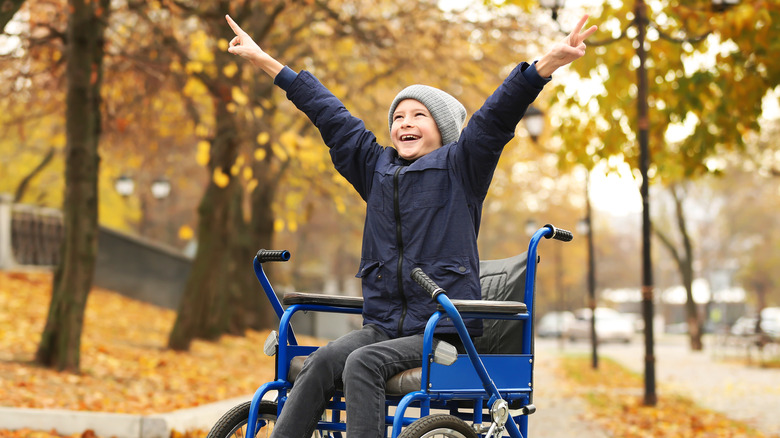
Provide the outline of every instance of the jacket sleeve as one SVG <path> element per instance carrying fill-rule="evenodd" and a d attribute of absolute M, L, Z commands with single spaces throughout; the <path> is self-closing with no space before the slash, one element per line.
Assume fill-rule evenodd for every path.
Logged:
<path fill-rule="evenodd" d="M 365 127 L 363 121 L 350 114 L 341 101 L 328 90 L 309 72 L 302 70 L 287 88 L 287 96 L 313 123 L 319 131 L 325 143 L 330 149 L 330 155 L 336 169 L 357 191 L 363 199 L 367 199 L 376 163 L 384 149 L 377 141 L 375 135 Z"/>
<path fill-rule="evenodd" d="M 533 66 L 524 62 L 517 66 L 471 118 L 462 133 L 455 149 L 453 159 L 465 186 L 472 188 L 472 195 L 481 199 L 485 198 L 497 164 L 504 147 L 514 136 L 515 129 L 529 105 L 533 102 L 549 79 L 540 77 Z"/>

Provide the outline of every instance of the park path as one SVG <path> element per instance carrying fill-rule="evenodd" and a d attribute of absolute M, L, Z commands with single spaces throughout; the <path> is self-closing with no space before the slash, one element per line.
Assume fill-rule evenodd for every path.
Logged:
<path fill-rule="evenodd" d="M 655 344 L 657 395 L 679 394 L 691 399 L 700 406 L 722 413 L 729 418 L 743 422 L 768 435 L 780 438 L 780 416 L 777 412 L 780 401 L 780 370 L 747 366 L 742 362 L 722 360 L 723 351 L 715 345 L 715 337 L 705 338 L 705 350 L 700 352 L 691 351 L 684 336 L 674 335 L 660 335 Z M 644 352 L 643 338 L 639 336 L 630 344 L 605 344 L 599 346 L 599 355 L 612 358 L 627 368 L 644 376 Z M 579 352 L 586 353 L 590 351 L 590 344 L 583 342 L 565 344 L 563 351 L 569 353 Z M 537 346 L 541 344 L 557 345 L 550 341 L 537 342 Z"/>
<path fill-rule="evenodd" d="M 534 402 L 538 411 L 529 417 L 529 438 L 606 438 L 610 436 L 593 422 L 586 419 L 587 405 L 572 389 L 567 387 L 559 377 L 559 354 L 554 345 L 544 341 L 537 342 L 535 349 L 534 384 Z"/>

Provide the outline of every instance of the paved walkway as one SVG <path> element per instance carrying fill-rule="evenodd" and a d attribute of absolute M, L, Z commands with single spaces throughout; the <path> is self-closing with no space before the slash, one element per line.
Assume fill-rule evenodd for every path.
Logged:
<path fill-rule="evenodd" d="M 578 395 L 562 384 L 556 373 L 558 369 L 558 352 L 554 344 L 544 341 L 536 343 L 535 352 L 534 381 L 534 402 L 538 411 L 529 417 L 529 438 L 605 438 L 610 437 L 594 423 L 587 420 L 584 415 L 587 405 Z"/>
<path fill-rule="evenodd" d="M 780 401 L 780 369 L 764 369 L 733 362 L 718 360 L 714 357 L 717 351 L 706 344 L 704 352 L 691 352 L 685 336 L 660 336 L 655 345 L 657 394 L 660 398 L 667 394 L 678 394 L 688 397 L 700 406 L 722 413 L 730 418 L 741 421 L 769 435 L 780 437 L 780 416 L 777 412 Z M 611 344 L 600 345 L 599 355 L 611 357 L 629 369 L 644 375 L 644 351 L 643 338 L 639 335 L 631 345 Z M 589 343 L 567 343 L 563 350 L 569 352 L 590 352 Z M 536 344 L 544 345 L 545 341 Z"/>

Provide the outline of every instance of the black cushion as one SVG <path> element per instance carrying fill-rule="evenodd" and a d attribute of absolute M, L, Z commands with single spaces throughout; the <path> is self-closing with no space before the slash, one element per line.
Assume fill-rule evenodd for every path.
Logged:
<path fill-rule="evenodd" d="M 494 301 L 513 301 L 520 302 L 524 301 L 526 270 L 526 253 L 521 254 L 507 259 L 480 261 L 480 280 L 483 300 Z M 522 321 L 516 320 L 498 320 L 484 319 L 483 324 L 483 335 L 475 339 L 475 346 L 480 354 L 521 354 L 522 340 Z"/>

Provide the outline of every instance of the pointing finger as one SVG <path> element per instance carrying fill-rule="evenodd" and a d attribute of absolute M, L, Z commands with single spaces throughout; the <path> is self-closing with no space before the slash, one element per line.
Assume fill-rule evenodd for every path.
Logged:
<path fill-rule="evenodd" d="M 234 20 L 228 15 L 225 16 L 225 17 L 229 25 L 236 35 L 240 35 L 243 31 L 242 30 Z"/>

